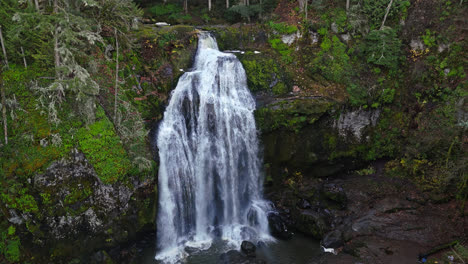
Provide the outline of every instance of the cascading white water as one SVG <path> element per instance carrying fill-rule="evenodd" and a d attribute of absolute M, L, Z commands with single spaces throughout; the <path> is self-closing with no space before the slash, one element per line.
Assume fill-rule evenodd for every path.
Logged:
<path fill-rule="evenodd" d="M 271 209 L 269 203 L 262 199 L 262 179 L 260 171 L 261 162 L 258 156 L 258 142 L 254 116 L 255 102 L 247 87 L 246 74 L 241 64 L 234 55 L 219 51 L 215 39 L 208 33 L 201 31 L 193 71 L 184 73 L 172 95 L 157 136 L 160 160 L 159 177 L 159 206 L 157 224 L 157 238 L 158 252 L 155 258 L 168 262 L 179 262 L 184 256 L 184 248 L 188 246 L 206 249 L 210 246 L 213 238 L 220 238 L 229 242 L 234 246 L 239 246 L 242 240 L 260 241 L 270 239 L 268 228 L 267 212 Z"/>

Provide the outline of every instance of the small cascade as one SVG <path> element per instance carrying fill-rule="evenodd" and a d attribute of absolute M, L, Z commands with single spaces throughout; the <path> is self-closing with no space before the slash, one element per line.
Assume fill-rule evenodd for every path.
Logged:
<path fill-rule="evenodd" d="M 242 65 L 234 55 L 220 52 L 215 39 L 208 32 L 201 32 L 193 71 L 184 73 L 172 95 L 157 136 L 160 160 L 159 177 L 159 206 L 157 224 L 157 240 L 158 250 L 156 259 L 171 263 L 181 261 L 187 253 L 183 250 L 187 247 L 203 250 L 210 247 L 214 239 L 220 239 L 237 248 L 243 240 L 258 241 L 266 241 L 271 239 L 268 228 L 267 214 L 272 208 L 268 202 L 262 199 L 263 179 L 260 172 L 262 163 L 259 157 L 257 133 L 254 116 L 255 102 L 247 86 L 246 75 Z"/>

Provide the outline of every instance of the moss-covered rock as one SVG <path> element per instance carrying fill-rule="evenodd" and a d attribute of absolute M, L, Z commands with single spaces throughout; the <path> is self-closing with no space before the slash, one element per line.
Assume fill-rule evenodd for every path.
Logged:
<path fill-rule="evenodd" d="M 18 236 L 24 250 L 23 256 L 28 256 L 41 263 L 70 261 L 75 257 L 82 259 L 84 264 L 89 253 L 100 248 L 114 246 L 135 237 L 138 232 L 154 230 L 155 226 L 157 191 L 154 178 L 141 179 L 134 177 L 126 183 L 118 182 L 111 185 L 104 184 L 97 175 L 94 169 L 82 153 L 75 149 L 67 158 L 52 163 L 45 172 L 34 177 L 31 196 L 38 205 L 37 210 L 28 212 L 19 208 L 9 210 L 9 219 L 20 232 Z"/>
<path fill-rule="evenodd" d="M 295 226 L 299 231 L 303 233 L 311 236 L 317 239 L 321 239 L 331 229 L 329 216 L 324 211 L 308 210 L 303 210 L 299 215 Z"/>

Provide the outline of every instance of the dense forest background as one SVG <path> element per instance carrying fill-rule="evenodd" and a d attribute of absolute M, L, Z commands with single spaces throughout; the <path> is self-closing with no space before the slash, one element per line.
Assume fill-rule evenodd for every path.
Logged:
<path fill-rule="evenodd" d="M 134 186 L 134 178 L 144 181 L 155 178 L 157 170 L 154 147 L 150 143 L 150 131 L 161 118 L 171 92 L 183 71 L 189 69 L 196 45 L 196 29 L 213 31 L 222 50 L 244 49 L 245 53 L 237 54 L 247 72 L 249 87 L 255 95 L 276 98 L 325 98 L 337 105 L 331 108 L 329 103 L 320 106 L 337 120 L 340 111 L 356 109 L 379 112 L 380 116 L 366 140 L 345 140 L 329 134 L 321 144 L 329 155 L 327 160 L 358 159 L 360 164 L 351 169 L 364 174 L 373 173 L 370 163 L 382 159 L 386 160 L 385 172 L 388 176 L 408 179 L 438 202 L 456 200 L 460 214 L 466 214 L 465 205 L 468 198 L 468 157 L 467 16 L 467 3 L 463 1 L 439 0 L 299 0 L 185 1 L 115 0 L 2 0 L 0 4 L 0 33 L 2 45 L 0 77 L 2 121 L 0 148 L 0 262 L 30 262 L 37 252 L 30 249 L 46 245 L 47 232 L 42 229 L 40 221 L 62 214 L 77 216 L 89 209 L 85 206 L 71 207 L 92 196 L 93 187 L 85 184 L 74 185 L 64 194 L 55 194 L 55 188 L 39 189 L 34 184 L 36 176 L 45 172 L 52 162 L 65 158 L 76 148 L 84 154 L 103 184 Z M 297 108 L 285 110 L 259 108 L 256 113 L 259 130 L 264 133 L 280 130 L 297 134 L 318 118 L 314 106 L 312 111 Z M 292 188 L 299 184 L 303 176 L 290 170 L 279 182 L 287 182 Z M 52 259 L 61 257 L 59 250 L 50 250 L 45 254 Z M 50 210 L 58 201 L 63 205 L 63 212 Z M 172 27 L 157 27 L 155 22 L 168 22 Z M 21 215 L 21 223 L 12 220 Z"/>

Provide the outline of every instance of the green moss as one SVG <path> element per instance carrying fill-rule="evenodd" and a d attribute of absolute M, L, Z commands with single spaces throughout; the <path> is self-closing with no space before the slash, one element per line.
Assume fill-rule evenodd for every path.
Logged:
<path fill-rule="evenodd" d="M 264 132 L 267 132 L 279 129 L 291 130 L 297 132 L 306 125 L 312 124 L 320 118 L 325 113 L 333 107 L 334 103 L 326 100 L 318 99 L 298 99 L 300 100 L 288 101 L 284 101 L 262 108 L 256 110 L 255 115 L 258 127 Z"/>
<path fill-rule="evenodd" d="M 72 192 L 67 195 L 64 200 L 65 204 L 68 205 L 76 203 L 76 202 L 84 200 L 92 194 L 92 190 L 93 189 L 84 187 L 85 188 L 72 188 Z"/>
<path fill-rule="evenodd" d="M 29 195 L 22 195 L 24 196 L 20 196 L 18 200 L 17 198 L 18 208 L 21 210 L 25 212 L 30 212 L 34 213 L 39 211 L 37 210 L 39 210 L 36 202 L 33 196 Z"/>
<path fill-rule="evenodd" d="M 50 205 L 52 203 L 51 196 L 49 193 L 41 193 L 40 195 L 42 199 L 42 203 L 45 205 Z"/>
<path fill-rule="evenodd" d="M 347 53 L 347 49 L 346 45 L 339 40 L 337 36 L 328 34 L 324 36 L 322 41 L 320 45 L 321 49 L 318 53 L 307 66 L 309 67 L 312 73 L 319 73 L 323 76 L 329 80 L 342 83 L 346 82 L 350 75 L 351 65 L 350 59 Z"/>
<path fill-rule="evenodd" d="M 278 95 L 284 95 L 286 94 L 291 90 L 283 83 L 280 82 L 276 84 L 272 89 L 273 94 Z"/>
<path fill-rule="evenodd" d="M 282 55 L 282 58 L 285 63 L 290 63 L 293 61 L 293 57 L 291 56 L 293 52 L 293 48 L 292 50 L 287 44 L 283 43 L 281 39 L 279 38 L 272 38 L 274 39 L 270 39 L 269 42 L 272 48 L 276 50 L 278 53 Z"/>
<path fill-rule="evenodd" d="M 241 61 L 246 72 L 248 84 L 249 89 L 254 92 L 264 91 L 268 92 L 272 92 L 278 95 L 283 94 L 288 92 L 289 90 L 288 86 L 284 82 L 288 79 L 284 72 L 281 71 L 281 64 L 280 64 L 272 58 L 268 56 L 264 56 L 260 57 L 257 55 L 246 55 L 239 57 Z"/>
<path fill-rule="evenodd" d="M 282 22 L 276 23 L 270 20 L 268 24 L 271 28 L 272 29 L 281 34 L 291 34 L 297 32 L 298 30 L 297 26 L 293 25 L 289 25 L 285 23 Z"/>
<path fill-rule="evenodd" d="M 9 226 L 8 231 L 8 235 L 10 235 L 10 236 L 15 234 L 16 230 L 17 229 L 13 226 Z"/>
<path fill-rule="evenodd" d="M 10 240 L 7 245 L 5 250 L 4 254 L 7 260 L 11 262 L 18 262 L 20 259 L 21 253 L 20 249 L 21 243 L 19 239 L 17 237 L 16 239 Z"/>
<path fill-rule="evenodd" d="M 98 108 L 96 115 L 96 122 L 88 127 L 80 129 L 77 134 L 80 148 L 83 152 L 88 160 L 94 167 L 101 180 L 105 183 L 112 183 L 123 177 L 127 172 L 131 166 L 131 164 L 124 149 L 119 137 L 115 133 L 114 128 L 112 124 L 105 115 L 102 108 Z"/>

